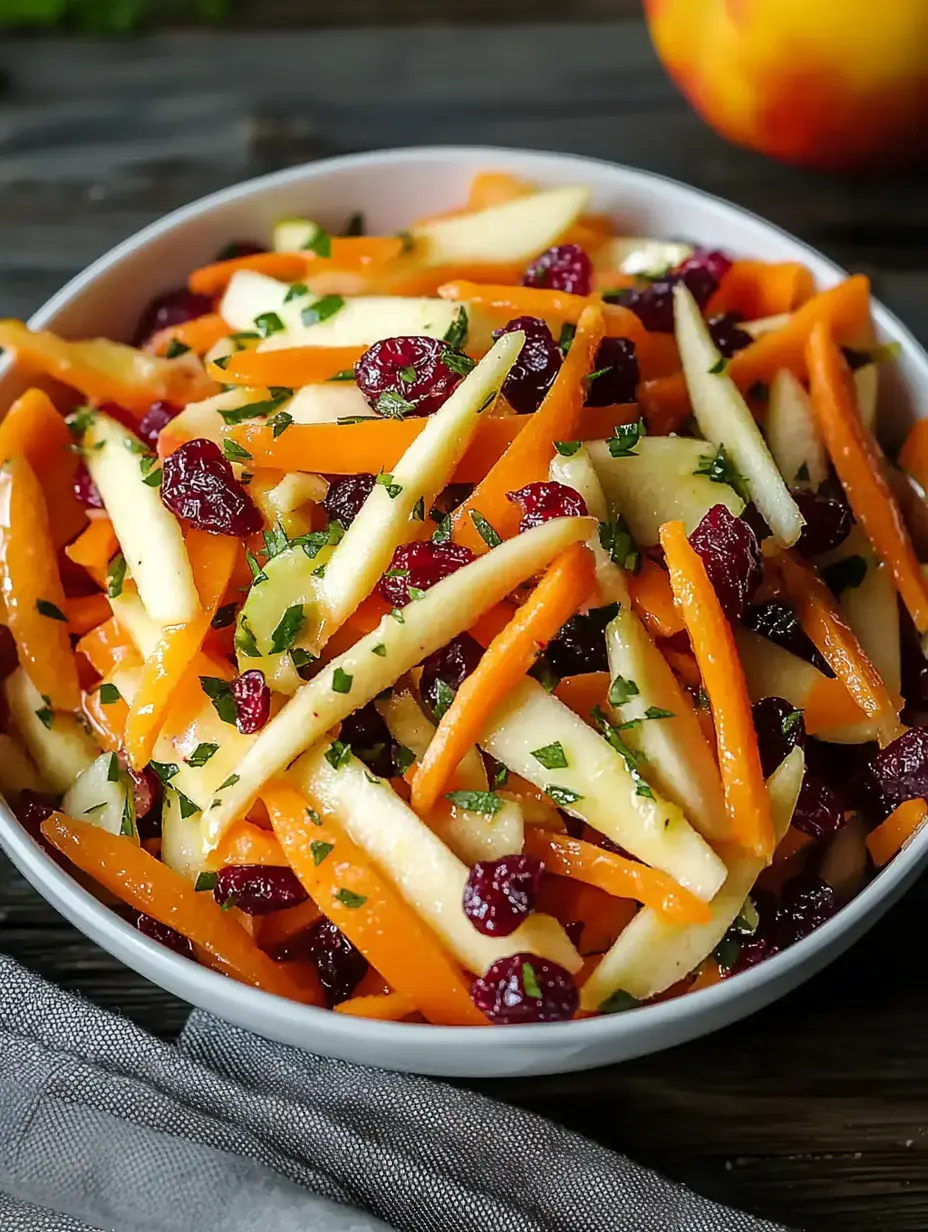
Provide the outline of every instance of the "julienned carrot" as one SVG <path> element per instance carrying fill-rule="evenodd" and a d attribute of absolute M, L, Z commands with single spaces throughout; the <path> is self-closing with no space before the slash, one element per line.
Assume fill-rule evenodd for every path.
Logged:
<path fill-rule="evenodd" d="M 275 440 L 271 426 L 260 424 L 242 424 L 228 430 L 227 435 L 251 453 L 254 465 L 285 470 L 317 471 L 330 474 L 376 473 L 382 469 L 391 470 L 424 428 L 426 420 L 372 418 L 353 424 L 294 424 Z M 535 418 L 528 415 L 508 415 L 481 420 L 473 441 L 460 462 L 453 478 L 456 483 L 479 483 Z M 576 419 L 572 439 L 589 440 L 608 439 L 616 425 L 634 421 L 639 415 L 634 403 L 597 408 L 583 407 Z M 543 465 L 547 475 L 548 459 Z"/>
<path fill-rule="evenodd" d="M 683 631 L 684 625 L 679 612 L 674 603 L 668 575 L 665 569 L 645 556 L 638 573 L 628 577 L 629 592 L 635 609 L 651 635 L 668 638 Z"/>
<path fill-rule="evenodd" d="M 293 907 L 274 912 L 257 920 L 256 940 L 263 950 L 272 955 L 291 940 L 311 927 L 322 918 L 321 913 L 315 903 L 310 899 Z"/>
<path fill-rule="evenodd" d="M 907 800 L 900 805 L 877 827 L 867 836 L 866 843 L 869 852 L 876 866 L 881 867 L 890 861 L 914 836 L 921 828 L 928 817 L 928 806 L 923 798 Z"/>
<path fill-rule="evenodd" d="M 520 508 L 509 499 L 509 494 L 532 482 L 546 479 L 556 442 L 576 439 L 586 392 L 585 378 L 593 369 L 595 356 L 603 334 L 603 320 L 599 308 L 594 306 L 583 311 L 571 349 L 538 410 L 527 418 L 529 422 L 477 486 L 452 515 L 452 533 L 455 540 L 478 554 L 486 553 L 488 546 L 471 518 L 478 513 L 504 539 L 517 533 L 520 519 Z"/>
<path fill-rule="evenodd" d="M 556 696 L 576 714 L 592 725 L 591 712 L 598 706 L 602 707 L 609 689 L 610 679 L 607 672 L 589 672 L 562 678 L 554 691 Z"/>
<path fill-rule="evenodd" d="M 839 342 L 846 345 L 858 344 L 870 330 L 870 283 L 864 275 L 855 275 L 832 288 L 816 295 L 795 312 L 783 327 L 764 334 L 730 360 L 726 370 L 743 394 L 757 383 L 769 384 L 780 368 L 788 368 L 800 381 L 807 379 L 806 343 L 815 322 L 825 322 Z M 675 431 L 691 412 L 685 381 L 681 373 L 652 381 L 647 379 L 639 390 L 639 399 L 651 432 L 659 436 Z"/>
<path fill-rule="evenodd" d="M 473 1005 L 464 976 L 433 935 L 357 845 L 331 817 L 313 812 L 304 797 L 279 781 L 266 787 L 262 793 L 276 834 L 293 869 L 311 898 L 383 977 L 394 991 L 409 995 L 428 1021 L 445 1025 L 485 1025 L 486 1020 Z"/>
<path fill-rule="evenodd" d="M 677 925 L 693 924 L 708 921 L 711 913 L 708 905 L 664 873 L 566 834 L 550 832 L 532 825 L 526 831 L 523 851 L 542 860 L 547 873 L 576 879 L 595 886 L 616 897 L 633 899 L 653 909 Z"/>
<path fill-rule="evenodd" d="M 892 574 L 895 585 L 919 633 L 928 633 L 928 587 L 903 519 L 884 475 L 882 455 L 872 435 L 859 414 L 853 380 L 845 360 L 826 325 L 819 321 L 810 334 L 807 351 L 812 406 L 815 419 L 856 519 L 862 526 L 878 555 Z"/>
<path fill-rule="evenodd" d="M 335 1006 L 335 1012 L 343 1015 L 381 1021 L 399 1022 L 416 1012 L 418 1008 L 413 998 L 405 993 L 389 993 L 385 995 L 356 996 Z"/>
<path fill-rule="evenodd" d="M 814 839 L 809 835 L 797 829 L 791 825 L 775 850 L 773 863 L 777 864 L 790 860 L 814 843 Z"/>
<path fill-rule="evenodd" d="M 125 636 L 112 616 L 82 637 L 75 648 L 86 657 L 100 677 L 109 675 L 114 668 L 122 664 L 141 666 L 142 661 L 133 643 Z"/>
<path fill-rule="evenodd" d="M 509 692 L 533 665 L 539 652 L 588 597 L 595 586 L 595 566 L 592 554 L 581 544 L 574 544 L 554 560 L 529 598 L 484 653 L 476 669 L 463 683 L 443 716 L 419 765 L 412 786 L 412 804 L 421 815 L 426 815 L 434 806 L 466 752 L 477 743 L 490 717 Z"/>
<path fill-rule="evenodd" d="M 789 596 L 796 609 L 801 626 L 863 713 L 878 724 L 881 744 L 890 743 L 901 731 L 898 715 L 902 699 L 895 699 L 862 648 L 856 636 L 839 611 L 827 586 L 815 572 L 787 552 L 779 552 L 776 557 Z"/>
<path fill-rule="evenodd" d="M 802 708 L 807 733 L 813 736 L 862 723 L 866 717 L 842 681 L 836 677 L 830 678 L 823 675 L 815 680 Z"/>
<path fill-rule="evenodd" d="M 928 420 L 920 419 L 912 427 L 899 454 L 899 465 L 915 479 L 926 493 L 928 493 Z"/>
<path fill-rule="evenodd" d="M 806 266 L 797 262 L 770 263 L 756 260 L 737 260 L 722 278 L 721 284 L 706 306 L 706 316 L 736 311 L 750 321 L 792 312 L 810 299 L 815 290 L 814 277 Z"/>
<path fill-rule="evenodd" d="M 689 542 L 682 521 L 665 523 L 659 531 L 675 599 L 681 611 L 713 715 L 726 812 L 736 841 L 759 856 L 769 859 L 774 849 L 775 838 L 746 682 L 731 629 L 702 561 Z"/>
<path fill-rule="evenodd" d="M 72 635 L 82 637 L 111 618 L 111 609 L 108 601 L 102 593 L 65 599 L 64 612 L 67 617 L 69 630 Z"/>
<path fill-rule="evenodd" d="M 693 690 L 698 690 L 701 684 L 701 679 L 698 666 L 692 654 L 688 651 L 681 651 L 672 646 L 665 645 L 661 647 L 661 652 L 674 674 L 684 685 Z"/>
<path fill-rule="evenodd" d="M 123 902 L 182 934 L 214 956 L 238 979 L 264 991 L 301 1002 L 325 1003 L 318 983 L 311 993 L 291 980 L 285 971 L 259 950 L 229 912 L 223 911 L 211 894 L 198 893 L 190 882 L 136 844 L 101 828 L 57 813 L 41 824 L 43 836 L 59 852 Z"/>
<path fill-rule="evenodd" d="M 201 358 L 220 341 L 232 332 L 231 328 L 219 314 L 210 313 L 158 331 L 146 345 L 145 349 L 156 355 L 163 356 L 172 348 L 171 344 L 186 348 Z"/>
<path fill-rule="evenodd" d="M 721 982 L 722 976 L 719 964 L 714 958 L 705 960 L 696 978 L 689 986 L 689 992 L 694 992 L 704 988 L 711 987 Z"/>
<path fill-rule="evenodd" d="M 75 657 L 69 640 L 64 591 L 57 565 L 43 492 L 35 473 L 23 456 L 8 459 L 0 467 L 0 590 L 6 607 L 6 621 L 16 643 L 20 664 L 39 693 L 49 698 L 53 709 L 74 710 L 80 705 L 80 691 Z"/>
<path fill-rule="evenodd" d="M 29 389 L 12 404 L 0 424 L 0 464 L 9 457 L 24 456 L 34 471 L 43 489 L 54 546 L 59 548 L 74 538 L 86 524 L 88 517 L 74 495 L 73 482 L 79 460 L 72 449 L 72 438 L 63 417 L 44 390 L 34 387 Z"/>
<path fill-rule="evenodd" d="M 186 546 L 202 608 L 190 622 L 165 627 L 155 649 L 146 661 L 142 680 L 131 707 L 125 733 L 126 752 L 134 769 L 141 769 L 150 761 L 155 743 L 178 683 L 187 673 L 201 648 L 217 609 L 226 592 L 234 565 L 240 550 L 239 541 L 229 536 L 215 536 L 204 531 L 192 530 L 187 537 Z"/>
<path fill-rule="evenodd" d="M 387 263 L 399 257 L 403 250 L 403 240 L 398 237 L 340 237 L 331 239 L 331 256 L 322 258 L 312 251 L 259 253 L 218 262 L 193 270 L 188 279 L 188 288 L 196 294 L 214 296 L 223 292 L 234 275 L 241 270 L 249 270 L 286 282 L 293 282 L 317 272 L 327 272 L 334 269 L 361 270 L 366 267 Z"/>
<path fill-rule="evenodd" d="M 287 861 L 279 842 L 273 833 L 242 818 L 233 824 L 225 833 L 209 861 L 211 867 L 221 868 L 226 865 L 253 865 L 286 866 Z"/>
<path fill-rule="evenodd" d="M 492 313 L 504 314 L 508 317 L 527 315 L 543 318 L 555 318 L 565 322 L 576 323 L 587 306 L 600 303 L 599 296 L 584 296 L 542 288 L 487 284 L 458 279 L 444 283 L 438 289 L 439 297 L 455 301 L 464 301 Z"/>
<path fill-rule="evenodd" d="M 522 180 L 505 171 L 483 171 L 475 174 L 470 186 L 466 207 L 468 212 L 478 212 L 534 193 L 537 189 L 530 182 Z"/>
<path fill-rule="evenodd" d="M 65 555 L 74 563 L 84 568 L 101 588 L 105 588 L 107 583 L 107 571 L 110 562 L 119 549 L 118 541 L 109 518 L 102 516 L 92 519 L 79 537 L 65 548 Z"/>
<path fill-rule="evenodd" d="M 252 349 L 239 352 L 231 357 L 223 373 L 225 383 L 236 385 L 296 388 L 327 381 L 336 374 L 351 372 L 365 349 L 360 347 L 293 347 L 264 352 Z"/>

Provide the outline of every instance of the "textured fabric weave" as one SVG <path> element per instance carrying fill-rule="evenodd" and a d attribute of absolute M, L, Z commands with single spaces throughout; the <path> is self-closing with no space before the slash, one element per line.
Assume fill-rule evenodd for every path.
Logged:
<path fill-rule="evenodd" d="M 439 1082 L 346 1064 L 274 1045 L 202 1013 L 193 1014 L 178 1048 L 164 1044 L 129 1023 L 49 985 L 0 956 L 0 1229 L 4 1232 L 336 1232 L 383 1232 L 385 1225 L 407 1232 L 782 1232 L 776 1226 L 707 1202 L 677 1185 L 541 1118 Z"/>

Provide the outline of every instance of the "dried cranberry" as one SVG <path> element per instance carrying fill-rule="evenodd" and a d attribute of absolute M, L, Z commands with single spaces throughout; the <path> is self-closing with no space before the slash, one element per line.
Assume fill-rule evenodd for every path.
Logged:
<path fill-rule="evenodd" d="M 170 927 L 140 912 L 134 912 L 132 921 L 137 930 L 147 937 L 170 949 L 182 957 L 195 961 L 195 953 L 193 945 L 189 939 Z"/>
<path fill-rule="evenodd" d="M 505 334 L 520 331 L 525 334 L 525 342 L 502 387 L 502 393 L 515 412 L 522 414 L 532 413 L 539 407 L 558 372 L 563 361 L 563 356 L 545 320 L 524 316 L 509 321 L 505 326 L 492 332 L 495 340 Z"/>
<path fill-rule="evenodd" d="M 902 693 L 908 706 L 920 709 L 928 709 L 928 661 L 922 651 L 920 638 L 908 613 L 902 607 L 900 614 Z"/>
<path fill-rule="evenodd" d="M 85 508 L 98 509 L 104 509 L 102 498 L 95 484 L 85 463 L 80 461 L 74 473 L 73 484 L 73 492 L 78 502 Z"/>
<path fill-rule="evenodd" d="M 510 936 L 532 911 L 543 871 L 542 861 L 532 856 L 514 854 L 490 861 L 479 861 L 472 866 L 463 894 L 463 910 L 475 929 L 482 934 L 494 936 Z"/>
<path fill-rule="evenodd" d="M 161 781 L 149 767 L 139 771 L 126 767 L 132 785 L 135 814 L 140 838 L 144 840 L 159 837 L 161 832 L 161 813 L 162 789 Z"/>
<path fill-rule="evenodd" d="M 741 314 L 729 312 L 711 317 L 707 323 L 710 334 L 717 348 L 724 358 L 729 358 L 752 343 L 754 339 L 746 331 L 740 328 Z"/>
<path fill-rule="evenodd" d="M 461 372 L 446 364 L 446 358 L 454 353 L 446 342 L 425 336 L 385 338 L 365 351 L 355 365 L 355 380 L 369 405 L 383 415 L 393 418 L 420 417 L 436 412 L 463 378 Z"/>
<path fill-rule="evenodd" d="M 395 607 L 403 607 L 415 597 L 415 592 L 427 590 L 476 559 L 473 552 L 465 546 L 450 542 L 439 543 L 429 540 L 423 540 L 401 545 L 395 549 L 390 567 L 381 579 L 379 585 L 380 592 L 384 599 Z"/>
<path fill-rule="evenodd" d="M 317 968 L 320 981 L 328 996 L 330 1007 L 349 998 L 368 969 L 367 960 L 332 922 L 324 918 L 316 923 L 308 933 L 308 956 Z"/>
<path fill-rule="evenodd" d="M 217 253 L 215 258 L 216 262 L 239 259 L 249 256 L 262 254 L 268 251 L 266 247 L 249 240 L 233 240 L 228 243 Z"/>
<path fill-rule="evenodd" d="M 332 480 L 323 502 L 324 507 L 329 518 L 338 522 L 346 529 L 354 520 L 376 484 L 376 477 L 372 474 L 361 473 L 353 475 L 340 476 Z"/>
<path fill-rule="evenodd" d="M 270 716 L 270 690 L 267 686 L 263 672 L 253 669 L 240 674 L 230 682 L 230 690 L 236 705 L 238 731 L 249 736 L 259 731 L 266 725 Z"/>
<path fill-rule="evenodd" d="M 343 720 L 341 726 L 340 739 L 350 745 L 353 753 L 376 775 L 387 778 L 393 774 L 392 740 L 387 726 L 374 704 L 370 702 Z"/>
<path fill-rule="evenodd" d="M 530 264 L 522 279 L 522 286 L 540 288 L 584 296 L 589 295 L 592 288 L 592 264 L 588 255 L 578 244 L 564 243 L 549 248 Z"/>
<path fill-rule="evenodd" d="M 745 626 L 809 663 L 825 675 L 832 677 L 833 672 L 810 639 L 802 629 L 794 608 L 781 602 L 772 601 L 749 607 L 741 619 Z"/>
<path fill-rule="evenodd" d="M 573 920 L 564 925 L 564 930 L 572 944 L 579 950 L 585 926 L 584 920 Z"/>
<path fill-rule="evenodd" d="M 608 671 L 608 664 L 604 631 L 606 626 L 615 614 L 614 604 L 571 617 L 561 628 L 556 636 L 549 642 L 545 652 L 545 660 L 560 678 L 591 672 Z"/>
<path fill-rule="evenodd" d="M 180 408 L 172 406 L 164 401 L 155 401 L 149 408 L 138 425 L 138 436 L 153 449 L 157 448 L 158 439 L 161 432 L 180 412 Z"/>
<path fill-rule="evenodd" d="M 630 339 L 618 337 L 608 337 L 603 339 L 597 350 L 593 368 L 593 379 L 587 378 L 587 390 L 585 405 L 594 406 L 635 403 L 637 395 L 637 388 L 640 374 L 635 345 Z"/>
<path fill-rule="evenodd" d="M 743 616 L 750 598 L 763 579 L 763 559 L 757 536 L 744 520 L 733 515 L 725 505 L 719 503 L 708 511 L 689 537 L 690 543 L 702 560 L 722 608 L 730 620 L 737 620 Z"/>
<path fill-rule="evenodd" d="M 732 262 L 725 254 L 717 250 L 697 249 L 673 271 L 675 278 L 685 283 L 700 307 L 704 307 L 707 302 L 731 267 Z"/>
<path fill-rule="evenodd" d="M 895 740 L 875 754 L 865 775 L 865 784 L 869 791 L 882 800 L 888 813 L 907 800 L 928 796 L 928 728 L 915 726 L 910 728 Z"/>
<path fill-rule="evenodd" d="M 453 696 L 463 682 L 475 669 L 483 654 L 483 648 L 469 633 L 462 633 L 423 661 L 420 689 L 423 700 L 436 719 L 440 718 L 449 703 L 448 688 Z"/>
<path fill-rule="evenodd" d="M 730 969 L 722 972 L 723 979 L 737 974 L 754 966 L 777 952 L 775 945 L 769 938 L 756 936 L 748 939 L 742 944 L 735 962 Z"/>
<path fill-rule="evenodd" d="M 816 839 L 832 835 L 844 826 L 846 819 L 842 801 L 839 795 L 822 777 L 807 769 L 793 815 L 791 824 L 798 830 Z"/>
<path fill-rule="evenodd" d="M 260 530 L 263 523 L 260 513 L 244 487 L 235 478 L 230 464 L 213 441 L 202 437 L 184 443 L 164 459 L 161 492 L 162 501 L 170 511 L 196 528 L 211 533 L 246 537 Z"/>
<path fill-rule="evenodd" d="M 846 540 L 853 526 L 853 516 L 845 501 L 831 498 L 808 489 L 792 488 L 791 494 L 806 522 L 796 546 L 798 551 L 806 558 L 814 557 L 831 551 Z"/>
<path fill-rule="evenodd" d="M 15 671 L 18 665 L 18 654 L 15 640 L 8 627 L 4 624 L 0 624 L 0 681 L 4 680 Z"/>
<path fill-rule="evenodd" d="M 536 481 L 514 492 L 508 493 L 508 499 L 520 506 L 523 511 L 519 526 L 519 533 L 541 525 L 554 518 L 586 515 L 588 511 L 585 500 L 574 488 L 554 481 Z"/>
<path fill-rule="evenodd" d="M 837 905 L 833 890 L 828 884 L 818 878 L 802 876 L 793 879 L 784 885 L 781 902 L 772 927 L 773 943 L 779 951 L 784 949 L 807 936 L 836 913 Z"/>
<path fill-rule="evenodd" d="M 781 697 L 770 696 L 761 699 L 752 706 L 752 716 L 757 736 L 763 774 L 765 778 L 771 775 L 793 748 L 805 746 L 805 726 L 802 712 Z"/>
<path fill-rule="evenodd" d="M 494 1024 L 507 1025 L 570 1020 L 580 1004 L 577 987 L 571 974 L 558 964 L 529 953 L 519 953 L 496 960 L 485 974 L 473 983 L 471 994 L 474 1003 Z"/>
<path fill-rule="evenodd" d="M 14 808 L 15 815 L 25 830 L 36 839 L 40 839 L 40 825 L 60 807 L 60 798 L 48 793 L 25 789 L 20 794 Z"/>
<path fill-rule="evenodd" d="M 263 865 L 228 865 L 219 870 L 214 891 L 214 898 L 221 906 L 229 907 L 233 906 L 247 915 L 258 916 L 295 906 L 306 901 L 309 896 L 291 868 Z"/>
<path fill-rule="evenodd" d="M 139 436 L 139 421 L 137 416 L 131 411 L 115 402 L 103 402 L 99 408 L 101 413 L 114 420 L 135 436 Z"/>
<path fill-rule="evenodd" d="M 732 262 L 720 252 L 699 250 L 675 269 L 641 289 L 625 290 L 604 298 L 621 303 L 635 313 L 650 332 L 674 333 L 674 287 L 681 282 L 685 284 L 701 309 L 708 302 Z"/>
<path fill-rule="evenodd" d="M 166 328 L 179 325 L 213 311 L 213 303 L 210 297 L 195 294 L 183 287 L 166 292 L 152 300 L 142 315 L 135 334 L 135 345 L 140 346 L 147 342 L 154 333 Z"/>

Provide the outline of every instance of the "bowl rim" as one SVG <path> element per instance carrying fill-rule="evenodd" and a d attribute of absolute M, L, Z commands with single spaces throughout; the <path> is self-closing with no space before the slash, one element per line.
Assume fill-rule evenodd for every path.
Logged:
<path fill-rule="evenodd" d="M 306 1040 L 312 1043 L 312 1027 L 325 1021 L 328 1029 L 357 1044 L 390 1046 L 416 1037 L 416 1044 L 437 1052 L 458 1041 L 483 1052 L 498 1046 L 500 1029 L 367 1020 L 288 1000 L 246 985 L 203 966 L 196 967 L 135 929 L 59 867 L 20 824 L 0 798 L 0 843 L 37 889 L 50 887 L 54 906 L 84 929 L 89 923 L 92 939 L 106 949 L 104 937 L 114 930 L 120 946 L 119 960 L 157 983 L 161 972 L 172 991 L 179 986 L 203 990 L 194 1003 L 208 1003 L 211 1011 L 237 1019 L 237 1004 L 255 1020 L 262 1011 L 282 1024 L 306 1028 Z M 115 265 L 191 220 L 238 199 L 303 180 L 308 183 L 335 171 L 407 161 L 421 163 L 439 159 L 486 165 L 515 159 L 524 165 L 537 160 L 539 173 L 554 164 L 575 168 L 580 176 L 585 166 L 619 173 L 628 181 L 659 186 L 667 194 L 685 200 L 695 198 L 721 212 L 736 215 L 786 239 L 816 265 L 839 278 L 848 276 L 844 269 L 810 245 L 749 209 L 671 177 L 590 156 L 505 146 L 431 145 L 393 148 L 327 158 L 240 181 L 169 212 L 108 250 L 46 301 L 29 319 L 30 327 L 41 328 Z M 714 986 L 628 1012 L 561 1022 L 505 1026 L 506 1047 L 537 1045 L 542 1037 L 550 1044 L 590 1045 L 611 1037 L 635 1035 L 643 1028 L 670 1029 L 690 1018 L 706 1017 L 715 1009 L 742 1002 L 751 1007 L 761 1003 L 756 994 L 835 946 L 840 937 L 893 901 L 893 891 L 928 859 L 928 826 L 849 902 L 812 934 L 756 966 Z M 904 356 L 918 368 L 928 386 L 928 355 L 910 330 L 876 298 L 872 302 L 873 321 L 902 344 Z M 0 360 L 0 377 L 12 361 L 9 355 Z"/>

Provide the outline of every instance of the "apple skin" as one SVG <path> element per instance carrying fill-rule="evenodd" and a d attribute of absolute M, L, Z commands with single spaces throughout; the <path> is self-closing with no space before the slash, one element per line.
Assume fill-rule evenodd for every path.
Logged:
<path fill-rule="evenodd" d="M 928 6 L 922 0 L 742 0 L 644 0 L 652 40 L 665 68 L 695 109 L 717 132 L 734 142 L 791 163 L 824 170 L 847 171 L 913 163 L 928 154 Z"/>

